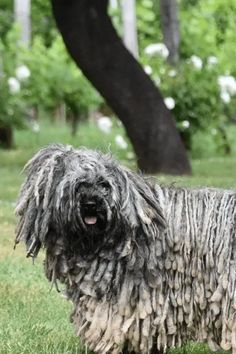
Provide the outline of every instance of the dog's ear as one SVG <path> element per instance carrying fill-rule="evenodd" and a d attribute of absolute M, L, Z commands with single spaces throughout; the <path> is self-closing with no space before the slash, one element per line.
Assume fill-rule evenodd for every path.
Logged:
<path fill-rule="evenodd" d="M 19 220 L 16 231 L 16 244 L 23 240 L 26 243 L 28 256 L 36 257 L 44 241 L 46 235 L 49 229 L 49 224 L 52 211 L 52 205 L 53 201 L 52 196 L 55 189 L 62 177 L 64 172 L 64 164 L 62 156 L 66 154 L 67 151 L 70 151 L 70 147 L 66 147 L 62 145 L 54 144 L 40 150 L 27 164 L 24 169 L 26 175 L 26 179 L 22 186 L 15 211 L 16 215 L 19 216 Z"/>
<path fill-rule="evenodd" d="M 161 202 L 162 197 L 156 193 L 155 188 L 143 178 L 139 175 L 133 173 L 126 168 L 122 168 L 120 175 L 123 180 L 121 185 L 124 186 L 124 190 L 122 187 L 121 196 L 121 212 L 125 217 L 128 221 L 132 227 L 138 226 L 140 223 L 147 226 L 152 224 L 153 222 L 157 223 L 160 227 L 166 227 L 165 217 L 164 217 Z"/>

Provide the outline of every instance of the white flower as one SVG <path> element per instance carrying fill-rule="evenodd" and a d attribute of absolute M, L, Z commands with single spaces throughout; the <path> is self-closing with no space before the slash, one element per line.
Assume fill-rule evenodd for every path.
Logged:
<path fill-rule="evenodd" d="M 116 10 L 118 7 L 118 1 L 116 0 L 110 0 L 110 4 L 111 8 Z"/>
<path fill-rule="evenodd" d="M 218 61 L 217 57 L 213 56 L 209 56 L 207 59 L 207 64 L 210 66 L 216 65 L 218 62 Z"/>
<path fill-rule="evenodd" d="M 203 65 L 202 59 L 199 57 L 195 55 L 192 55 L 189 60 L 189 64 L 190 62 L 196 69 L 201 70 Z"/>
<path fill-rule="evenodd" d="M 33 122 L 32 120 L 31 127 L 32 131 L 37 134 L 38 133 L 40 132 L 40 126 L 38 122 L 34 120 Z"/>
<path fill-rule="evenodd" d="M 168 74 L 170 78 L 171 77 L 175 77 L 177 75 L 177 71 L 173 69 L 171 70 L 170 70 Z"/>
<path fill-rule="evenodd" d="M 150 56 L 159 55 L 165 59 L 166 58 L 167 58 L 169 54 L 169 50 L 168 49 L 164 43 L 155 43 L 148 45 L 144 50 L 145 54 L 146 54 Z"/>
<path fill-rule="evenodd" d="M 29 69 L 26 65 L 23 65 L 19 66 L 16 70 L 16 76 L 18 80 L 23 81 L 27 80 L 30 76 L 31 74 Z"/>
<path fill-rule="evenodd" d="M 135 156 L 133 152 L 131 151 L 129 151 L 129 153 L 128 151 L 126 155 L 127 159 L 131 160 L 135 158 Z"/>
<path fill-rule="evenodd" d="M 165 105 L 166 105 L 168 109 L 172 110 L 175 106 L 175 100 L 171 97 L 167 97 L 164 99 Z"/>
<path fill-rule="evenodd" d="M 19 92 L 21 88 L 20 83 L 15 77 L 10 77 L 8 80 L 8 82 L 9 90 L 11 94 L 15 94 Z"/>
<path fill-rule="evenodd" d="M 146 65 L 145 67 L 144 65 L 144 70 L 147 75 L 151 75 L 152 73 L 152 67 L 148 65 Z"/>
<path fill-rule="evenodd" d="M 223 75 L 218 77 L 218 85 L 220 86 L 221 92 L 221 93 L 225 93 L 225 92 L 229 94 L 229 95 L 233 95 L 236 94 L 236 80 L 233 76 L 229 75 Z"/>
<path fill-rule="evenodd" d="M 227 104 L 230 103 L 231 99 L 231 97 L 229 93 L 225 91 L 222 91 L 220 94 L 220 96 L 223 102 Z"/>
<path fill-rule="evenodd" d="M 229 75 L 222 75 L 218 77 L 218 84 L 220 88 L 220 96 L 223 102 L 227 104 L 230 103 L 231 99 L 231 96 L 236 94 L 236 80 L 233 76 Z"/>
<path fill-rule="evenodd" d="M 121 149 L 125 149 L 123 150 L 127 149 L 128 145 L 127 143 L 121 135 L 116 135 L 115 140 L 116 145 Z"/>
<path fill-rule="evenodd" d="M 159 76 L 155 76 L 154 78 L 154 82 L 155 82 L 157 86 L 159 86 L 161 82 L 161 80 Z"/>
<path fill-rule="evenodd" d="M 182 126 L 183 128 L 188 129 L 190 126 L 190 122 L 188 120 L 184 120 L 183 122 L 182 120 Z"/>
<path fill-rule="evenodd" d="M 112 124 L 112 122 L 110 118 L 105 116 L 101 117 L 100 117 L 97 122 L 98 126 L 98 127 L 103 133 L 108 134 L 111 132 Z"/>

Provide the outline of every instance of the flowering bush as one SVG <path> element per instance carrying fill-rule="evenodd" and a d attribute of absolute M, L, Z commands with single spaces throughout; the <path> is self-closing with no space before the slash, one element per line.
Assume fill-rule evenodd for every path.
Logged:
<path fill-rule="evenodd" d="M 222 75 L 218 77 L 218 82 L 220 89 L 220 96 L 223 101 L 227 104 L 228 103 L 230 103 L 232 96 L 235 96 L 236 94 L 236 80 L 233 76 L 229 75 Z"/>
<path fill-rule="evenodd" d="M 232 75 L 222 75 L 223 68 L 218 63 L 218 58 L 212 55 L 205 58 L 201 58 L 194 54 L 185 60 L 181 61 L 176 68 L 170 67 L 164 59 L 163 50 L 155 53 L 157 55 L 154 59 L 153 52 L 145 50 L 142 58 L 146 73 L 150 75 L 153 80 L 160 89 L 165 98 L 164 101 L 168 109 L 172 110 L 173 114 L 176 119 L 177 126 L 188 150 L 192 150 L 192 139 L 195 134 L 200 131 L 208 132 L 212 137 L 219 149 L 226 145 L 221 142 L 227 138 L 224 130 L 226 125 L 232 117 L 236 109 L 236 78 Z M 147 48 L 156 48 L 153 44 Z M 229 150 L 227 146 L 225 153 Z M 157 47 L 161 47 L 159 43 Z"/>
<path fill-rule="evenodd" d="M 161 57 L 166 59 L 168 57 L 169 53 L 169 51 L 165 45 L 166 44 L 160 43 L 152 43 L 154 44 L 150 44 L 144 49 L 145 54 L 152 56 L 161 56 Z"/>
<path fill-rule="evenodd" d="M 101 99 L 99 95 L 69 57 L 59 36 L 57 36 L 50 47 L 45 46 L 42 39 L 38 37 L 34 40 L 31 51 L 26 51 L 23 56 L 25 61 L 30 69 L 31 75 L 27 88 L 27 99 L 31 105 L 47 112 L 51 113 L 62 104 L 65 104 L 67 109 L 76 115 L 85 114 L 91 109 L 92 109 L 101 103 Z"/>
<path fill-rule="evenodd" d="M 235 119 L 236 105 L 236 65 L 234 59 L 236 55 L 235 36 L 235 18 L 236 4 L 235 0 L 219 0 L 215 1 L 207 0 L 190 1 L 184 0 L 179 3 L 181 39 L 180 54 L 180 61 L 176 67 L 171 67 L 165 62 L 169 51 L 163 43 L 162 33 L 160 29 L 160 16 L 158 3 L 151 0 L 137 1 L 137 20 L 141 59 L 145 71 L 161 90 L 166 105 L 173 113 L 179 130 L 187 148 L 191 150 L 196 141 L 196 135 L 200 132 L 209 134 L 219 148 L 226 145 L 221 142 L 226 141 L 225 126 L 231 118 Z M 33 5 L 32 14 L 34 19 L 33 25 L 43 22 L 38 31 L 33 30 L 33 42 L 30 51 L 22 50 L 17 44 L 16 36 L 14 31 L 9 32 L 5 39 L 8 26 L 4 31 L 4 48 L 0 57 L 4 62 L 0 67 L 1 78 L 0 106 L 0 122 L 14 126 L 20 126 L 25 122 L 26 108 L 35 107 L 47 112 L 52 113 L 61 105 L 75 117 L 80 116 L 86 116 L 89 110 L 98 107 L 101 102 L 101 98 L 67 55 L 61 40 L 53 31 L 48 30 L 52 28 L 48 6 L 41 0 Z M 109 132 L 110 127 L 101 121 L 101 128 Z M 36 9 L 40 2 L 40 14 Z M 38 126 L 34 124 L 34 131 L 38 130 Z M 118 137 L 118 146 L 120 141 Z"/>
<path fill-rule="evenodd" d="M 229 0 L 227 3 L 223 0 L 212 1 L 208 0 L 189 1 L 185 0 L 178 2 L 181 41 L 179 50 L 180 60 L 176 68 L 171 67 L 166 64 L 167 49 L 163 43 L 160 20 L 160 10 L 157 2 L 147 0 L 138 2 L 138 23 L 141 60 L 145 71 L 160 89 L 165 99 L 166 106 L 171 109 L 176 120 L 178 128 L 188 150 L 196 149 L 196 134 L 210 135 L 208 141 L 214 142 L 217 152 L 222 151 L 229 152 L 225 127 L 229 122 L 236 118 L 236 97 L 235 93 L 236 73 L 236 63 L 234 59 L 236 55 L 235 36 L 235 22 L 236 4 L 235 0 Z M 198 149 L 202 153 L 203 149 Z M 152 17 L 155 12 L 155 18 Z"/>
<path fill-rule="evenodd" d="M 8 78 L 6 74 L 1 73 L 0 78 L 0 84 L 1 88 L 0 93 L 0 127 L 6 126 L 10 126 L 23 127 L 24 125 L 24 117 L 26 110 L 26 106 L 22 98 L 21 89 L 21 85 L 17 78 L 13 77 Z"/>
<path fill-rule="evenodd" d="M 29 126 L 34 131 L 39 130 L 32 118 L 36 118 L 35 112 L 46 112 L 51 115 L 57 111 L 59 107 L 64 107 L 68 121 L 72 126 L 72 133 L 76 132 L 77 123 L 80 118 L 87 116 L 89 110 L 93 110 L 101 103 L 101 99 L 99 95 L 85 78 L 69 57 L 59 36 L 56 37 L 53 43 L 50 47 L 46 47 L 41 38 L 35 38 L 31 48 L 29 49 L 20 46 L 18 40 L 18 30 L 15 26 L 8 34 L 5 43 L 0 42 L 0 84 L 1 88 L 0 93 L 0 145 L 2 135 L 5 140 L 5 131 L 9 131 L 12 137 L 11 129 Z"/>
<path fill-rule="evenodd" d="M 27 103 L 24 99 L 25 82 L 30 75 L 30 71 L 25 65 L 17 66 L 16 57 L 12 50 L 14 45 L 17 51 L 17 42 L 13 32 L 8 37 L 5 44 L 0 41 L 0 56 L 1 60 L 0 67 L 0 139 L 0 146 L 9 147 L 13 144 L 13 140 L 12 129 L 16 127 L 18 128 L 22 128 L 26 126 Z"/>
<path fill-rule="evenodd" d="M 120 135 L 116 135 L 115 140 L 115 142 L 118 148 L 124 150 L 126 150 L 128 147 L 128 145 L 123 136 L 119 134 Z"/>
<path fill-rule="evenodd" d="M 101 117 L 97 120 L 97 123 L 99 130 L 106 134 L 109 134 L 111 132 L 112 126 L 113 125 L 112 121 L 109 117 L 103 116 Z"/>

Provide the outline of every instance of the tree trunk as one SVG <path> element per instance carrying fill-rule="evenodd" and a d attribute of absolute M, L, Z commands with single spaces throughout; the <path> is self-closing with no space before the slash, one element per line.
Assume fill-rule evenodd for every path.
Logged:
<path fill-rule="evenodd" d="M 12 127 L 8 126 L 1 126 L 0 129 L 0 147 L 4 148 L 5 149 L 9 149 L 13 147 L 13 132 Z"/>
<path fill-rule="evenodd" d="M 20 26 L 21 34 L 21 42 L 27 47 L 29 46 L 31 37 L 31 17 L 30 19 L 31 13 L 31 0 L 14 0 L 14 4 L 15 20 Z"/>
<path fill-rule="evenodd" d="M 108 0 L 51 0 L 56 21 L 68 50 L 72 57 L 85 75 L 102 95 L 123 123 L 137 155 L 139 168 L 143 171 L 149 173 L 154 173 L 158 172 L 176 174 L 187 174 L 191 171 L 185 150 L 170 113 L 166 107 L 160 93 L 138 63 L 125 47 L 117 35 L 110 19 L 107 14 Z"/>
<path fill-rule="evenodd" d="M 137 32 L 136 17 L 136 1 L 134 0 L 122 0 L 121 3 L 122 14 L 123 30 L 123 39 L 126 46 L 128 50 L 132 53 L 134 57 L 138 58 L 138 51 L 139 53 L 138 46 Z"/>
<path fill-rule="evenodd" d="M 118 8 L 118 0 L 110 0 L 110 5 L 112 9 L 117 10 Z"/>
<path fill-rule="evenodd" d="M 172 64 L 174 64 L 178 61 L 179 57 L 179 48 L 180 36 L 178 16 L 178 9 L 177 0 L 160 0 L 160 5 L 161 23 L 164 40 L 164 42 L 167 47 L 169 51 L 168 61 Z"/>

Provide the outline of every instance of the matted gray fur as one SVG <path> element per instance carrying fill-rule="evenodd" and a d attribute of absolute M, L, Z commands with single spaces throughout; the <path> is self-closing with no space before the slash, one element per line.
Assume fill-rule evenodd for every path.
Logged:
<path fill-rule="evenodd" d="M 41 247 L 46 250 L 45 271 L 47 277 L 53 284 L 64 283 L 67 297 L 75 304 L 72 318 L 78 335 L 88 347 L 98 353 L 120 353 L 124 349 L 145 354 L 166 351 L 171 347 L 179 347 L 188 340 L 207 342 L 212 350 L 222 348 L 236 353 L 236 192 L 211 189 L 190 190 L 183 188 L 164 188 L 122 167 L 109 156 L 85 149 L 77 150 L 70 146 L 52 145 L 39 151 L 26 167 L 27 178 L 22 188 L 16 210 L 19 217 L 16 242 L 26 241 L 27 256 L 36 257 Z"/>

